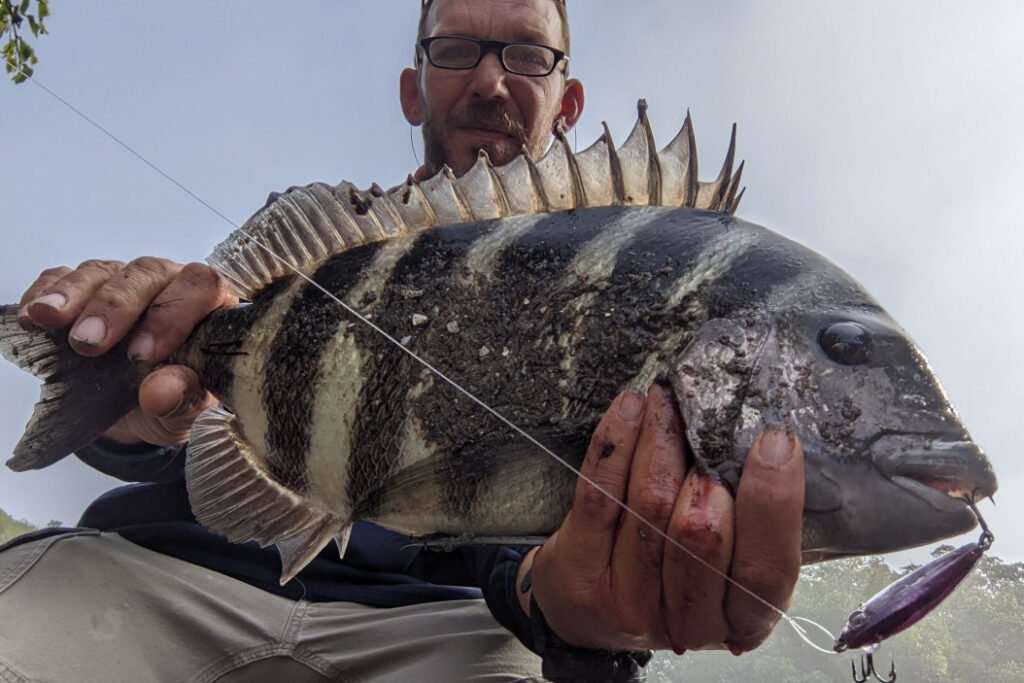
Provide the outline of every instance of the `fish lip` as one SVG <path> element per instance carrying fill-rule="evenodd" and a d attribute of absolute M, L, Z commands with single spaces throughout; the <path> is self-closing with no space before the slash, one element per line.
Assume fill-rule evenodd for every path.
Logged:
<path fill-rule="evenodd" d="M 998 487 L 995 475 L 982 450 L 973 441 L 936 438 L 922 434 L 886 435 L 872 445 L 872 457 L 875 464 L 885 476 L 910 492 L 935 504 L 943 499 L 930 495 L 926 491 L 934 491 L 959 504 L 968 497 L 975 501 L 991 496 Z M 905 447 L 911 443 L 916 447 L 911 450 Z M 918 485 L 910 486 L 908 482 L 913 482 Z"/>

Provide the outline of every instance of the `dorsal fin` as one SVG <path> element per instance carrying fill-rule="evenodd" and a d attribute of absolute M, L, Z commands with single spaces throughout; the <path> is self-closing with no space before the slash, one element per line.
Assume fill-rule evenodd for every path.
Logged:
<path fill-rule="evenodd" d="M 471 169 L 458 179 L 446 165 L 436 175 L 419 183 L 410 176 L 405 183 L 386 191 L 375 184 L 364 191 L 345 181 L 333 187 L 322 183 L 290 188 L 252 217 L 215 249 L 207 261 L 226 277 L 239 295 L 247 299 L 276 279 L 297 269 L 308 274 L 330 256 L 361 245 L 433 226 L 518 215 L 624 204 L 693 207 L 733 214 L 744 192 L 739 186 L 743 163 L 733 172 L 736 132 L 734 123 L 728 154 L 717 178 L 712 182 L 698 182 L 695 139 L 689 111 L 678 135 L 658 153 L 646 111 L 646 101 L 639 100 L 637 122 L 622 147 L 615 149 L 607 123 L 597 141 L 579 154 L 573 154 L 563 131 L 556 131 L 555 142 L 540 160 L 534 161 L 526 151 L 508 163 L 495 168 L 483 152 Z"/>

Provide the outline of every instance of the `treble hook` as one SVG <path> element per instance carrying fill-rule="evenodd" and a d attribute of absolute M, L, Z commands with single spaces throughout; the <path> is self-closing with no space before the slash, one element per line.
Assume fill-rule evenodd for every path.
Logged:
<path fill-rule="evenodd" d="M 854 683 L 867 683 L 870 675 L 882 683 L 894 683 L 897 679 L 894 662 L 895 661 L 891 661 L 891 666 L 888 678 L 882 678 L 877 672 L 873 660 L 873 648 L 869 648 L 866 654 L 866 665 L 864 656 L 861 657 L 860 675 L 857 671 L 855 663 L 851 660 L 851 667 Z"/>

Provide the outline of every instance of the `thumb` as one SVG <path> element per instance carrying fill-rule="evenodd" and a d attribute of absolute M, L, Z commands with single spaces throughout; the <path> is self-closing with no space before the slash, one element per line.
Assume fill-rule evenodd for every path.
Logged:
<path fill-rule="evenodd" d="M 149 374 L 142 383 L 139 390 L 139 402 L 145 426 L 137 424 L 148 432 L 147 436 L 137 435 L 145 441 L 156 444 L 167 445 L 184 443 L 187 439 L 192 423 L 200 413 L 217 402 L 213 396 L 203 389 L 195 372 L 187 367 L 179 365 L 167 365 Z"/>

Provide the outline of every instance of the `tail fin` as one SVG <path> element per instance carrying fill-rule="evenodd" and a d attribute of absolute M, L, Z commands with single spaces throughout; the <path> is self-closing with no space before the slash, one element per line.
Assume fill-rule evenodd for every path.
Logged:
<path fill-rule="evenodd" d="M 77 354 L 68 344 L 65 334 L 23 330 L 17 322 L 18 305 L 2 305 L 0 309 L 0 354 L 12 363 L 44 380 L 39 401 L 21 439 L 7 464 L 12 470 L 21 471 L 45 467 L 89 443 L 137 405 L 137 371 L 128 359 L 125 341 L 101 357 L 89 358 Z"/>

